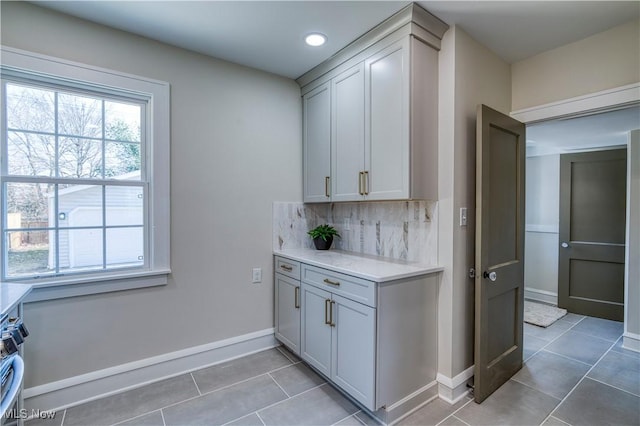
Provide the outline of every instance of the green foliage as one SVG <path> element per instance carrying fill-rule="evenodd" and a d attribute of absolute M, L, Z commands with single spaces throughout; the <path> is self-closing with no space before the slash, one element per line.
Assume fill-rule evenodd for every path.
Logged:
<path fill-rule="evenodd" d="M 323 224 L 325 225 L 320 225 L 313 229 L 308 231 L 308 235 L 310 235 L 313 239 L 320 238 L 326 241 L 328 237 L 337 236 L 335 237 L 341 238 L 341 237 L 335 228 L 327 224 Z"/>

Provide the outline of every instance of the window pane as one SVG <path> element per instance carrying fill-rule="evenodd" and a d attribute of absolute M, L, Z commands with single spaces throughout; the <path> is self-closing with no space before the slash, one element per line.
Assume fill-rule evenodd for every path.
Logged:
<path fill-rule="evenodd" d="M 96 185 L 70 185 L 64 188 L 61 187 L 58 192 L 58 218 L 60 227 L 78 227 L 99 226 L 103 226 L 102 197 L 102 186 Z M 52 210 L 49 215 L 53 216 L 55 212 Z"/>
<path fill-rule="evenodd" d="M 10 175 L 45 176 L 49 177 L 54 176 L 55 170 L 55 137 L 47 135 L 10 131 L 7 133 L 8 153 L 8 171 Z"/>
<path fill-rule="evenodd" d="M 107 237 L 107 268 L 120 267 L 140 266 L 144 264 L 144 254 L 143 231 L 143 227 L 137 228 L 115 228 L 107 229 L 106 233 Z"/>
<path fill-rule="evenodd" d="M 63 93 L 59 93 L 58 98 L 58 116 L 59 132 L 66 135 L 98 138 L 102 138 L 102 100 Z"/>
<path fill-rule="evenodd" d="M 72 271 L 81 271 L 95 269 L 102 269 L 103 265 L 103 233 L 101 228 L 89 229 L 75 230 L 71 229 L 60 232 L 59 251 L 60 249 L 60 270 L 65 272 Z"/>
<path fill-rule="evenodd" d="M 106 138 L 121 141 L 126 141 L 141 142 L 141 106 L 137 105 L 113 102 L 106 101 L 105 104 L 105 126 Z"/>
<path fill-rule="evenodd" d="M 55 91 L 39 89 L 15 84 L 6 84 L 7 127 L 11 129 L 26 130 L 45 132 L 55 132 Z"/>
<path fill-rule="evenodd" d="M 141 155 L 139 143 L 133 143 L 107 142 L 105 149 L 105 177 L 110 178 L 133 180 L 140 180 L 140 175 Z"/>
<path fill-rule="evenodd" d="M 143 225 L 143 187 L 106 186 L 106 226 L 132 225 Z"/>
<path fill-rule="evenodd" d="M 59 153 L 59 174 L 62 177 L 79 178 L 102 178 L 102 143 L 98 141 L 79 138 L 62 138 L 60 142 Z"/>
<path fill-rule="evenodd" d="M 50 223 L 49 206 L 53 204 L 53 193 L 54 189 L 53 185 L 30 183 L 17 183 L 12 182 L 6 183 L 7 205 L 7 224 L 9 229 L 24 228 L 45 228 L 54 225 Z"/>
<path fill-rule="evenodd" d="M 7 248 L 8 246 L 6 276 L 14 278 L 24 276 L 36 276 L 49 274 L 55 272 L 55 256 L 52 248 L 50 251 L 49 240 L 53 240 L 54 231 L 17 231 L 4 233 Z"/>

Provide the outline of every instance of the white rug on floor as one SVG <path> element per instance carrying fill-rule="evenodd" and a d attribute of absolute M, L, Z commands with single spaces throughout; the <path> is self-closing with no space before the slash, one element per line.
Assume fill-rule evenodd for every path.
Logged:
<path fill-rule="evenodd" d="M 543 327 L 548 327 L 556 321 L 566 315 L 567 313 L 566 309 L 559 308 L 554 306 L 534 302 L 526 300 L 524 302 L 524 321 L 531 324 Z"/>

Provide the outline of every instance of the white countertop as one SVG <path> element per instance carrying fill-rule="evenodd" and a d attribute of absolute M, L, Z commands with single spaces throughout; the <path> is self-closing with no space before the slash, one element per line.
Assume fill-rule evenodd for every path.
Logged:
<path fill-rule="evenodd" d="M 415 262 L 403 261 L 337 250 L 291 249 L 273 251 L 276 255 L 314 266 L 330 269 L 334 271 L 369 280 L 377 282 L 383 282 L 433 273 L 441 272 L 443 267 L 432 265 L 425 265 Z"/>
<path fill-rule="evenodd" d="M 22 284 L 0 283 L 0 297 L 1 317 L 12 311 L 32 290 L 32 286 L 28 284 Z"/>

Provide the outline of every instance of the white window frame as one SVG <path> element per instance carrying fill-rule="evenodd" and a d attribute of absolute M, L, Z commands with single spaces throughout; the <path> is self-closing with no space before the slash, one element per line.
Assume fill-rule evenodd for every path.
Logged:
<path fill-rule="evenodd" d="M 144 152 L 147 176 L 149 181 L 147 230 L 149 259 L 145 268 L 125 271 L 106 271 L 84 275 L 61 277 L 49 277 L 41 279 L 15 282 L 33 286 L 33 290 L 26 301 L 35 301 L 162 285 L 166 284 L 170 268 L 170 89 L 169 83 L 87 65 L 3 46 L 0 46 L 0 66 L 3 73 L 13 74 L 20 73 L 37 79 L 39 76 L 47 81 L 52 78 L 67 82 L 73 85 L 90 87 L 129 93 L 147 98 L 146 118 L 144 122 L 147 141 Z"/>

